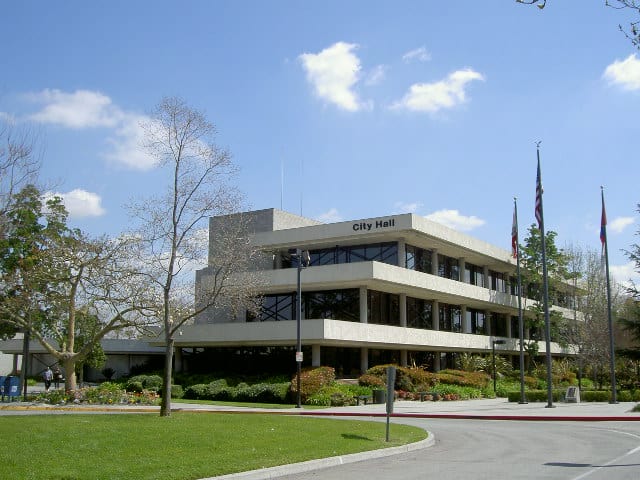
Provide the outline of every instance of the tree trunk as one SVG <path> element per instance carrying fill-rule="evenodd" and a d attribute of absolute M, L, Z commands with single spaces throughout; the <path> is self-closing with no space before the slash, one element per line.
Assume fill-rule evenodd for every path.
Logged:
<path fill-rule="evenodd" d="M 172 378 L 173 364 L 174 340 L 172 336 L 166 336 L 166 343 L 164 373 L 160 413 L 160 416 L 167 417 L 171 415 L 171 396 Z"/>
<path fill-rule="evenodd" d="M 62 361 L 65 374 L 65 391 L 72 391 L 77 389 L 76 379 L 75 372 L 75 362 L 71 359 L 63 359 Z"/>

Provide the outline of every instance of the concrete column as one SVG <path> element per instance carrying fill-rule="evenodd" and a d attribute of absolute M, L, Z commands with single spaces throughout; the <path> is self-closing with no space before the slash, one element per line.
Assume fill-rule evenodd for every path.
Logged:
<path fill-rule="evenodd" d="M 462 331 L 464 333 L 472 333 L 471 330 L 471 319 L 467 317 L 467 308 L 465 305 L 461 305 L 461 309 Z"/>
<path fill-rule="evenodd" d="M 459 281 L 467 283 L 465 281 L 465 272 L 466 262 L 465 258 L 460 258 L 458 259 L 459 271 Z"/>
<path fill-rule="evenodd" d="M 399 294 L 399 301 L 400 327 L 406 327 L 407 325 L 407 297 L 406 293 L 403 293 Z"/>
<path fill-rule="evenodd" d="M 489 270 L 488 266 L 485 265 L 483 269 L 483 275 L 484 287 L 490 289 L 491 287 L 489 274 Z"/>
<path fill-rule="evenodd" d="M 282 269 L 282 256 L 279 251 L 274 254 L 275 256 L 275 269 Z"/>
<path fill-rule="evenodd" d="M 183 361 L 182 348 L 180 347 L 175 347 L 174 350 L 174 370 L 177 372 L 182 372 L 183 370 Z"/>
<path fill-rule="evenodd" d="M 491 316 L 489 311 L 484 311 L 485 317 L 485 331 L 486 335 L 491 335 L 492 325 L 491 326 L 492 321 Z"/>
<path fill-rule="evenodd" d="M 408 364 L 408 351 L 406 350 L 400 350 L 400 366 L 406 367 Z"/>
<path fill-rule="evenodd" d="M 360 323 L 368 323 L 368 307 L 367 288 L 363 285 L 359 290 L 359 296 L 360 318 Z"/>
<path fill-rule="evenodd" d="M 363 346 L 360 350 L 360 369 L 362 374 L 364 374 L 368 369 L 368 348 Z"/>
<path fill-rule="evenodd" d="M 400 239 L 397 243 L 398 257 L 398 266 L 404 268 L 406 268 L 406 243 L 404 239 Z"/>
<path fill-rule="evenodd" d="M 508 338 L 512 338 L 512 332 L 511 323 L 512 325 L 511 319 L 511 315 L 507 315 L 506 318 L 506 337 Z"/>
<path fill-rule="evenodd" d="M 434 370 L 436 373 L 440 371 L 441 368 L 440 365 L 441 364 L 440 359 L 441 352 L 435 352 L 434 355 Z"/>
<path fill-rule="evenodd" d="M 313 367 L 317 367 L 321 366 L 321 349 L 320 345 L 316 344 L 312 344 L 312 365 Z"/>
<path fill-rule="evenodd" d="M 438 275 L 439 266 L 438 263 L 438 253 L 437 249 L 433 249 L 432 252 L 432 272 L 430 272 L 434 275 Z"/>
<path fill-rule="evenodd" d="M 434 300 L 432 306 L 432 316 L 433 330 L 439 331 L 440 315 L 439 306 L 439 302 L 436 300 Z"/>

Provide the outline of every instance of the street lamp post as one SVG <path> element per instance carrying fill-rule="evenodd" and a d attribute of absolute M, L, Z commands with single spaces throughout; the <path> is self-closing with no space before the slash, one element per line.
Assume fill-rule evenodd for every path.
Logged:
<path fill-rule="evenodd" d="M 505 344 L 505 340 L 492 340 L 492 355 L 493 377 L 493 390 L 495 395 L 497 389 L 496 386 L 496 369 L 495 350 L 495 346 L 496 344 L 501 345 Z"/>
<path fill-rule="evenodd" d="M 297 247 L 294 255 L 297 260 L 297 299 L 296 322 L 297 329 L 296 344 L 296 349 L 297 379 L 297 397 L 296 408 L 301 408 L 301 367 L 303 359 L 301 340 L 301 329 L 302 307 L 301 274 L 302 269 L 308 266 L 310 262 L 310 256 L 308 251 L 303 251 Z"/>

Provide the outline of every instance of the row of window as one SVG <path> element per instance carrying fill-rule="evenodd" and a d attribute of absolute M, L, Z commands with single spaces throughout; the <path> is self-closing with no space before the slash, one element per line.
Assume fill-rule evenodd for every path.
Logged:
<path fill-rule="evenodd" d="M 439 303 L 437 319 L 439 331 L 463 332 L 463 320 L 469 323 L 470 333 L 484 335 L 507 336 L 507 322 L 510 321 L 512 336 L 518 336 L 518 318 L 496 313 L 467 308 L 463 319 L 461 306 Z M 359 289 L 343 289 L 338 290 L 315 292 L 304 292 L 302 296 L 303 318 L 322 318 L 356 322 L 360 322 Z M 367 290 L 367 323 L 400 326 L 400 295 L 371 290 Z M 247 321 L 275 321 L 294 320 L 296 316 L 296 293 L 274 295 L 267 295 L 263 297 L 261 310 L 257 316 L 248 314 Z M 407 328 L 434 329 L 433 301 L 407 297 L 406 314 Z"/>
<path fill-rule="evenodd" d="M 351 246 L 337 246 L 329 248 L 310 250 L 310 266 L 330 265 L 368 261 L 376 261 L 398 266 L 398 244 L 394 242 L 386 242 L 363 245 Z M 489 270 L 487 281 L 482 267 L 465 262 L 464 270 L 461 275 L 459 260 L 442 254 L 437 254 L 438 265 L 437 276 L 487 288 L 501 292 L 517 295 L 517 283 L 503 273 Z M 406 244 L 405 249 L 404 267 L 408 269 L 431 274 L 433 273 L 433 251 Z M 281 255 L 280 264 L 282 268 L 297 268 L 299 259 L 294 255 Z"/>

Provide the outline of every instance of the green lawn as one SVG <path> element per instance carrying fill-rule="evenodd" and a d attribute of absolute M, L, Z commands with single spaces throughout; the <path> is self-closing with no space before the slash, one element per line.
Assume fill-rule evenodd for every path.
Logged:
<path fill-rule="evenodd" d="M 202 478 L 302 461 L 399 445 L 421 440 L 427 436 L 424 430 L 403 425 L 391 424 L 390 442 L 385 442 L 385 423 L 261 414 L 184 413 L 164 418 L 151 414 L 0 416 L 0 431 L 3 436 L 3 447 L 0 451 L 0 478 L 56 480 L 98 479 L 169 479 L 182 480 Z"/>

